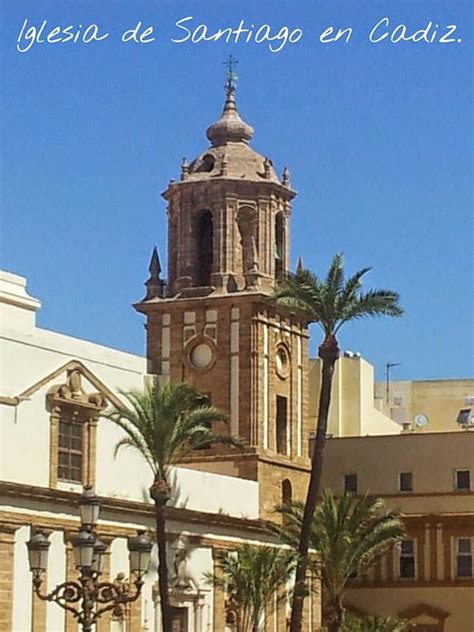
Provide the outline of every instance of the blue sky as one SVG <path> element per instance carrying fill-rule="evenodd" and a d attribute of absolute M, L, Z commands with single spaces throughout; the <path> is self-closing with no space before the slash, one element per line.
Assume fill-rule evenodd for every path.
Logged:
<path fill-rule="evenodd" d="M 355 323 L 341 333 L 341 348 L 362 352 L 382 378 L 385 362 L 401 362 L 392 375 L 398 379 L 473 376 L 474 268 L 473 131 L 473 6 L 470 0 L 366 2 L 249 2 L 111 1 L 95 2 L 3 0 L 0 44 L 2 85 L 1 216 L 2 226 L 1 267 L 28 277 L 30 292 L 44 302 L 38 317 L 40 326 L 137 353 L 144 353 L 143 320 L 130 305 L 143 297 L 148 263 L 153 244 L 166 256 L 166 204 L 160 196 L 170 178 L 178 178 L 182 156 L 192 159 L 206 147 L 205 128 L 218 118 L 223 103 L 224 59 L 231 52 L 239 61 L 238 105 L 243 118 L 256 128 L 252 146 L 272 159 L 279 172 L 288 165 L 296 191 L 292 222 L 292 261 L 302 255 L 305 265 L 322 274 L 334 253 L 344 251 L 349 273 L 368 264 L 373 267 L 366 286 L 397 288 L 407 313 L 403 319 Z M 211 35 L 217 28 L 270 24 L 273 35 L 284 25 L 304 31 L 300 41 L 272 54 L 265 43 L 170 42 L 186 34 L 174 24 L 188 15 L 193 28 L 205 22 Z M 38 27 L 47 19 L 46 32 L 57 26 L 96 24 L 110 36 L 102 42 L 37 44 L 20 54 L 15 47 L 24 20 Z M 452 23 L 459 43 L 369 42 L 370 30 L 385 16 L 390 28 L 405 23 L 410 34 L 432 22 L 440 37 Z M 149 44 L 122 43 L 121 33 L 139 22 L 154 26 L 155 41 Z M 320 43 L 319 34 L 330 26 L 353 29 L 350 42 Z M 320 332 L 314 329 L 313 352 Z"/>

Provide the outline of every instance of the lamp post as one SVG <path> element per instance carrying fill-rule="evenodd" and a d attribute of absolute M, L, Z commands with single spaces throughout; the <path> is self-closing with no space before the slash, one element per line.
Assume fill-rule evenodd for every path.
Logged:
<path fill-rule="evenodd" d="M 79 573 L 78 579 L 64 582 L 55 587 L 49 594 L 41 591 L 47 564 L 50 542 L 46 536 L 38 530 L 27 543 L 30 567 L 33 577 L 33 589 L 38 598 L 44 601 L 54 602 L 74 616 L 82 627 L 82 632 L 91 632 L 93 626 L 104 612 L 114 610 L 119 613 L 123 605 L 138 600 L 143 586 L 143 578 L 149 567 L 152 544 L 143 531 L 139 531 L 137 536 L 128 540 L 130 567 L 130 574 L 135 576 L 133 583 L 135 591 L 131 593 L 129 583 L 119 583 L 101 582 L 100 578 L 103 568 L 103 562 L 106 546 L 94 532 L 100 509 L 100 501 L 91 488 L 87 486 L 78 501 L 81 518 L 81 525 L 78 533 L 73 540 L 74 561 Z"/>

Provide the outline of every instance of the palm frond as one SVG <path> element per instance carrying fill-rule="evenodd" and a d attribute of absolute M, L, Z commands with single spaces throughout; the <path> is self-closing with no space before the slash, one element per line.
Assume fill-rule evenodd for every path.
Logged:
<path fill-rule="evenodd" d="M 227 416 L 215 407 L 203 405 L 204 399 L 203 395 L 191 385 L 184 382 L 161 385 L 156 378 L 143 390 L 119 391 L 125 403 L 124 407 L 116 408 L 102 415 L 121 428 L 125 435 L 118 443 L 115 449 L 116 456 L 122 447 L 129 447 L 139 452 L 148 464 L 154 476 L 159 476 L 163 481 L 168 481 L 170 468 L 204 442 L 211 443 L 227 443 L 239 446 L 239 440 L 226 436 L 218 435 L 212 431 L 212 422 L 227 424 Z"/>
<path fill-rule="evenodd" d="M 361 286 L 361 279 L 372 269 L 369 267 L 365 267 L 358 271 L 351 277 L 347 280 L 339 295 L 337 308 L 340 313 L 347 304 L 351 303 L 356 297 L 357 293 Z"/>
<path fill-rule="evenodd" d="M 405 534 L 405 530 L 398 511 L 393 510 L 385 511 L 383 501 L 366 496 L 358 497 L 348 494 L 336 498 L 330 491 L 325 491 L 313 517 L 311 536 L 311 547 L 318 553 L 318 559 L 312 568 L 319 573 L 330 604 L 340 601 L 349 578 L 354 574 L 362 575 Z M 283 542 L 297 549 L 305 506 L 301 503 L 292 503 L 278 510 L 284 517 L 283 526 L 273 528 L 280 536 Z"/>
<path fill-rule="evenodd" d="M 285 586 L 295 567 L 296 558 L 292 551 L 280 547 L 262 546 L 253 546 L 249 544 L 242 544 L 235 551 L 225 553 L 220 556 L 220 563 L 221 575 L 206 574 L 206 582 L 210 585 L 217 587 L 226 592 L 228 600 L 239 608 L 242 630 L 251 630 L 260 629 L 264 613 L 270 613 L 275 605 L 275 595 L 277 603 L 282 597 L 280 590 Z"/>
<path fill-rule="evenodd" d="M 371 316 L 400 316 L 404 313 L 399 303 L 399 294 L 390 290 L 373 290 L 363 293 L 361 289 L 362 279 L 371 268 L 364 267 L 346 280 L 344 274 L 344 260 L 342 254 L 337 254 L 333 259 L 325 278 L 322 280 L 309 270 L 299 266 L 296 273 L 290 274 L 279 283 L 274 292 L 274 298 L 281 304 L 291 309 L 299 310 L 307 314 L 308 321 L 318 323 L 327 337 L 336 334 L 343 324 L 349 321 Z"/>
<path fill-rule="evenodd" d="M 391 617 L 381 618 L 370 616 L 366 617 L 362 618 L 349 617 L 342 627 L 342 632 L 407 632 L 413 629 L 413 625 L 405 620 Z"/>
<path fill-rule="evenodd" d="M 404 311 L 399 303 L 399 295 L 396 291 L 382 289 L 380 290 L 371 290 L 365 293 L 361 293 L 353 301 L 346 304 L 342 310 L 340 321 L 338 325 L 337 330 L 346 322 L 363 318 L 387 315 L 385 316 L 399 317 L 403 315 Z"/>
<path fill-rule="evenodd" d="M 338 253 L 334 257 L 330 265 L 324 284 L 325 291 L 327 302 L 336 306 L 337 304 L 337 297 L 342 293 L 344 284 L 344 258 L 342 253 Z"/>

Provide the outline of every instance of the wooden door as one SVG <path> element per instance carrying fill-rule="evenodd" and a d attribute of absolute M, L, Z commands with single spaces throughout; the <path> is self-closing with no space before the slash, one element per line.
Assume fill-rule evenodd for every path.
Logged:
<path fill-rule="evenodd" d="M 172 632 L 188 632 L 188 609 L 183 607 L 173 607 L 172 610 Z"/>

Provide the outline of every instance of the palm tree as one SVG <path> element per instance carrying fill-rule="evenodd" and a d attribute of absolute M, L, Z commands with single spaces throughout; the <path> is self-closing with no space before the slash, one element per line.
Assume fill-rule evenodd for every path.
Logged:
<path fill-rule="evenodd" d="M 371 498 L 367 495 L 360 497 L 347 493 L 336 499 L 331 491 L 325 491 L 313 517 L 311 528 L 310 547 L 318 553 L 314 567 L 321 579 L 325 603 L 324 618 L 330 632 L 339 632 L 344 621 L 343 596 L 348 582 L 351 578 L 360 577 L 391 547 L 405 536 L 405 529 L 399 512 L 395 510 L 382 511 L 384 504 L 383 500 Z M 304 518 L 304 505 L 300 503 L 293 503 L 280 509 L 285 518 L 285 525 L 280 531 L 285 542 L 298 549 L 299 536 Z"/>
<path fill-rule="evenodd" d="M 392 316 L 401 316 L 403 311 L 399 304 L 399 295 L 394 291 L 382 289 L 361 292 L 361 280 L 371 268 L 362 268 L 351 277 L 345 280 L 343 256 L 339 254 L 334 257 L 325 279 L 320 279 L 310 271 L 304 268 L 300 260 L 296 273 L 285 277 L 275 291 L 275 298 L 281 303 L 291 308 L 296 308 L 306 314 L 309 322 L 317 323 L 323 331 L 324 339 L 319 347 L 318 354 L 322 361 L 322 375 L 316 435 L 314 446 L 310 479 L 307 494 L 298 550 L 299 560 L 296 572 L 291 618 L 290 632 L 301 632 L 303 604 L 305 593 L 305 580 L 308 563 L 308 551 L 311 534 L 312 519 L 315 511 L 320 486 L 334 368 L 340 352 L 337 339 L 337 333 L 344 324 L 364 317 L 385 315 Z"/>
<path fill-rule="evenodd" d="M 206 579 L 209 584 L 223 590 L 227 595 L 229 603 L 234 607 L 237 615 L 237 626 L 238 632 L 259 632 L 264 624 L 264 617 L 274 610 L 275 604 L 275 594 L 279 603 L 284 597 L 280 589 L 284 588 L 294 569 L 296 561 L 295 555 L 291 550 L 278 547 L 243 544 L 235 551 L 222 554 L 220 560 L 222 575 L 217 576 L 210 573 L 206 573 Z"/>
<path fill-rule="evenodd" d="M 203 395 L 192 386 L 186 383 L 170 383 L 160 386 L 157 378 L 142 391 L 135 390 L 121 393 L 127 404 L 126 408 L 116 408 L 104 416 L 114 422 L 125 432 L 125 436 L 119 441 L 115 448 L 115 456 L 124 445 L 138 451 L 148 464 L 153 474 L 153 482 L 150 488 L 150 495 L 155 504 L 156 535 L 158 550 L 158 570 L 163 632 L 172 632 L 171 610 L 169 602 L 165 506 L 170 499 L 171 491 L 170 470 L 196 449 L 209 446 L 215 443 L 239 445 L 239 441 L 227 435 L 222 436 L 213 433 L 211 423 L 217 421 L 227 423 L 227 417 L 215 407 L 203 404 L 204 400 Z"/>

